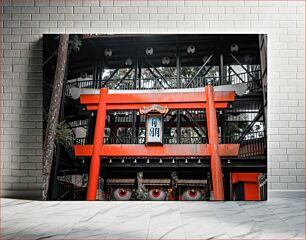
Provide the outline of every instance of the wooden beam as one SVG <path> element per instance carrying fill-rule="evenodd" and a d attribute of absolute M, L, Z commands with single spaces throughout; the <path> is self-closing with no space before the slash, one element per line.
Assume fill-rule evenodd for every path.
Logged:
<path fill-rule="evenodd" d="M 161 104 L 171 109 L 177 110 L 180 109 L 201 109 L 206 108 L 207 103 L 192 103 L 194 104 L 186 103 L 164 103 L 166 104 Z M 136 110 L 141 108 L 150 106 L 152 104 L 141 104 L 137 103 L 131 104 L 127 104 L 121 103 L 123 104 L 107 104 L 106 107 L 107 110 Z M 215 103 L 216 108 L 220 109 L 221 108 L 227 108 L 227 105 L 229 105 L 225 102 L 218 102 L 220 103 Z M 98 109 L 97 105 L 88 105 L 87 108 L 87 110 L 96 110 Z"/>
<path fill-rule="evenodd" d="M 136 104 L 134 103 L 141 104 L 158 104 L 162 105 L 166 103 L 202 103 L 206 102 L 206 95 L 202 92 L 181 92 L 177 92 L 157 93 L 151 94 L 153 93 L 126 93 L 118 94 L 120 93 L 109 94 L 106 100 L 106 104 Z M 235 91 L 214 91 L 214 102 L 223 102 L 234 101 L 235 95 Z M 99 100 L 99 94 L 81 94 L 80 99 L 81 104 L 98 104 Z"/>
<path fill-rule="evenodd" d="M 107 157 L 136 157 L 140 156 L 155 157 L 198 157 L 211 156 L 210 144 L 179 144 L 179 148 L 177 144 L 165 144 L 161 146 L 148 146 L 141 144 L 104 144 L 100 153 L 100 156 Z M 229 157 L 238 155 L 239 148 L 240 144 L 219 144 L 219 152 L 220 156 Z M 75 156 L 92 156 L 93 149 L 93 145 L 74 145 Z"/>

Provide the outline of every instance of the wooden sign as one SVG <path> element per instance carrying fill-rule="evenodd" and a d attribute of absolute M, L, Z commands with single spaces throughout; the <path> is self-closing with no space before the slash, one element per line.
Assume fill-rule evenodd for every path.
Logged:
<path fill-rule="evenodd" d="M 163 136 L 163 118 L 162 114 L 155 114 L 151 113 L 153 114 L 147 114 L 146 119 L 146 144 L 162 144 Z"/>
<path fill-rule="evenodd" d="M 147 107 L 144 106 L 141 110 L 140 108 L 140 113 L 142 114 L 146 114 L 150 112 L 158 112 L 165 115 L 169 110 L 165 105 L 165 107 L 158 105 L 155 104 L 151 105 Z"/>

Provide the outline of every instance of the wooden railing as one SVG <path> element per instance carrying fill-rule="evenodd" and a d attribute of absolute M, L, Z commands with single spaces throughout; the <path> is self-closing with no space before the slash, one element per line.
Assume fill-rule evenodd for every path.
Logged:
<path fill-rule="evenodd" d="M 251 132 L 245 135 L 243 139 L 240 144 L 239 155 L 237 156 L 242 157 L 261 156 L 266 154 L 267 146 L 267 140 L 265 135 L 263 131 L 258 131 L 260 132 Z M 226 137 L 226 143 L 236 143 L 240 136 L 239 134 L 237 134 L 230 136 Z"/>

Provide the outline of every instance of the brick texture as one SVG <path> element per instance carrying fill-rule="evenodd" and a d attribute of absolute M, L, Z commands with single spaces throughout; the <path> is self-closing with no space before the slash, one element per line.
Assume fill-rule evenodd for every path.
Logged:
<path fill-rule="evenodd" d="M 268 33 L 268 135 L 269 189 L 280 190 L 296 190 L 305 188 L 305 114 L 305 20 L 305 12 L 304 1 L 190 1 L 122 0 L 79 0 L 75 1 L 35 0 L 6 0 L 1 3 L 3 26 L 2 45 L 0 50 L 3 57 L 1 77 L 2 77 L 1 92 L 1 180 L 2 196 L 11 197 L 17 196 L 39 198 L 42 190 L 41 174 L 42 164 L 42 33 L 171 33 L 175 32 L 202 33 Z"/>

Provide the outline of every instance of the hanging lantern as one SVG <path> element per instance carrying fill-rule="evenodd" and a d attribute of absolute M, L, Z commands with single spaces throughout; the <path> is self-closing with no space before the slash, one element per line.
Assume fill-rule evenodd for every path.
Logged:
<path fill-rule="evenodd" d="M 233 53 L 237 53 L 239 50 L 239 46 L 236 44 L 231 44 L 230 49 L 231 52 Z"/>
<path fill-rule="evenodd" d="M 80 75 L 81 78 L 84 79 L 88 77 L 86 76 L 88 76 L 86 72 L 82 72 Z"/>
<path fill-rule="evenodd" d="M 196 49 L 195 50 L 195 46 L 193 45 L 189 45 L 187 48 L 187 53 L 190 54 L 194 54 Z"/>
<path fill-rule="evenodd" d="M 208 56 L 204 56 L 203 59 L 204 64 L 208 59 Z"/>
<path fill-rule="evenodd" d="M 150 56 L 153 55 L 154 51 L 152 47 L 147 47 L 145 50 L 146 55 Z"/>
<path fill-rule="evenodd" d="M 168 57 L 163 57 L 162 59 L 162 63 L 163 65 L 167 65 L 170 64 L 170 58 Z"/>
<path fill-rule="evenodd" d="M 244 56 L 244 61 L 247 63 L 251 63 L 253 59 L 252 58 L 249 54 L 248 54 Z"/>
<path fill-rule="evenodd" d="M 131 58 L 127 58 L 125 62 L 126 67 L 127 66 L 131 66 L 133 64 L 133 60 Z"/>
<path fill-rule="evenodd" d="M 105 57 L 111 57 L 112 55 L 112 50 L 110 49 L 105 49 L 104 53 Z"/>

